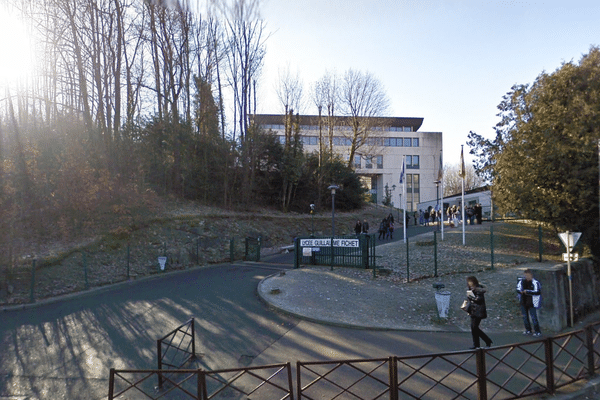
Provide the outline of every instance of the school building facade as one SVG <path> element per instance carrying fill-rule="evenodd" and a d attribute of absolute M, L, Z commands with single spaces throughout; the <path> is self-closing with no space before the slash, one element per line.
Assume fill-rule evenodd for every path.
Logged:
<path fill-rule="evenodd" d="M 419 131 L 424 118 L 380 117 L 370 130 L 367 142 L 355 153 L 353 166 L 371 195 L 372 201 L 380 204 L 384 202 L 387 188 L 392 204 L 399 208 L 402 203 L 402 186 L 399 182 L 404 156 L 406 160 L 406 199 L 408 211 L 416 211 L 419 203 L 437 198 L 439 183 L 437 183 L 442 161 L 442 132 L 425 132 Z M 326 118 L 313 115 L 301 115 L 297 117 L 305 151 L 310 153 L 319 151 L 320 139 L 324 149 L 329 149 L 329 126 L 326 122 Z M 349 117 L 335 117 L 335 124 L 333 130 L 333 151 L 347 161 L 349 160 L 352 132 Z M 284 142 L 285 138 L 284 124 L 285 114 L 256 114 L 253 120 L 265 130 L 270 130 Z"/>

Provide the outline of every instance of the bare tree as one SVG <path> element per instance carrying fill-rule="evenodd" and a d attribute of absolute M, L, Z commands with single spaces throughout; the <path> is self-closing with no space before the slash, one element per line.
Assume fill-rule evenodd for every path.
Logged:
<path fill-rule="evenodd" d="M 278 98 L 286 114 L 290 111 L 297 113 L 302 114 L 304 106 L 304 100 L 303 83 L 298 73 L 292 75 L 288 67 L 284 70 L 279 72 L 279 78 L 277 86 L 275 88 Z"/>
<path fill-rule="evenodd" d="M 350 132 L 349 137 L 351 141 L 348 165 L 350 168 L 354 162 L 354 156 L 361 148 L 372 145 L 369 140 L 376 128 L 383 127 L 383 120 L 379 118 L 385 115 L 389 106 L 389 101 L 382 84 L 375 76 L 368 72 L 357 71 L 350 69 L 345 73 L 341 83 L 340 96 L 340 100 L 342 111 L 348 118 L 348 124 L 350 128 Z"/>
<path fill-rule="evenodd" d="M 460 164 L 452 165 L 445 164 L 444 169 L 444 173 L 443 177 L 444 181 L 444 196 L 449 196 L 462 193 L 462 179 L 460 175 Z M 465 191 L 474 189 L 482 186 L 485 184 L 485 180 L 476 174 L 472 164 L 465 164 Z"/>
<path fill-rule="evenodd" d="M 338 85 L 339 79 L 335 73 L 326 72 L 324 76 L 314 84 L 314 90 L 313 99 L 319 110 L 320 136 L 320 150 L 321 154 L 323 149 L 321 127 L 322 129 L 321 116 L 324 108 L 325 113 L 325 123 L 328 133 L 329 155 L 333 155 L 333 143 L 334 131 L 337 124 L 336 111 L 336 106 L 339 96 L 339 87 Z"/>

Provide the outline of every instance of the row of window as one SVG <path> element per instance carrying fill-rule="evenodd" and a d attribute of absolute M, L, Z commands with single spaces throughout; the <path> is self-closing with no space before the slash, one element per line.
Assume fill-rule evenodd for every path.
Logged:
<path fill-rule="evenodd" d="M 365 162 L 364 169 L 372 169 L 374 168 L 379 169 L 383 169 L 383 155 L 369 156 L 365 156 L 356 154 L 354 161 L 354 166 L 357 170 L 362 168 L 362 161 L 364 158 Z M 406 169 L 419 169 L 420 156 L 416 155 L 406 155 Z"/>
<path fill-rule="evenodd" d="M 404 132 L 412 132 L 414 127 L 373 127 L 372 130 L 381 131 Z M 261 126 L 267 130 L 271 129 L 274 130 L 284 130 L 284 125 L 270 124 L 266 124 Z M 300 128 L 302 130 L 319 130 L 319 125 L 301 125 Z M 350 131 L 352 127 L 348 126 L 336 126 L 334 130 L 341 131 Z M 321 129 L 325 130 L 327 129 L 324 125 Z"/>
<path fill-rule="evenodd" d="M 368 138 L 366 144 L 373 147 L 377 146 L 382 147 L 419 147 L 420 143 L 418 138 Z M 351 146 L 352 142 L 350 138 L 340 137 L 334 137 L 333 142 L 334 146 Z M 301 136 L 301 139 L 304 145 L 318 145 L 318 136 Z M 285 144 L 285 136 L 278 136 L 281 143 Z M 328 140 L 324 138 L 325 143 L 328 143 Z"/>

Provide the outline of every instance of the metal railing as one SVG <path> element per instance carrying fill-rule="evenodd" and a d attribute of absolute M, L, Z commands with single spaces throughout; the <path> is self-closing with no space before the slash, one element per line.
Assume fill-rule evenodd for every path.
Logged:
<path fill-rule="evenodd" d="M 195 319 L 193 317 L 161 338 L 157 340 L 157 354 L 158 370 L 163 370 L 168 369 L 178 370 L 185 366 L 188 362 L 196 357 L 195 344 Z M 158 386 L 162 388 L 165 377 L 169 373 L 158 373 Z"/>
<path fill-rule="evenodd" d="M 582 329 L 542 339 L 484 349 L 386 358 L 297 362 L 296 377 L 297 399 L 391 399 L 455 399 L 500 400 L 517 399 L 537 394 L 554 394 L 557 389 L 594 375 L 600 368 L 600 321 Z M 200 370 L 169 370 L 169 375 L 163 377 L 166 386 L 154 388 L 151 377 L 165 375 L 165 370 L 110 370 L 109 400 L 120 398 L 167 398 L 218 399 L 244 395 L 259 399 L 294 399 L 290 363 L 263 366 L 206 371 Z"/>
<path fill-rule="evenodd" d="M 500 400 L 517 399 L 536 394 L 548 393 L 553 394 L 557 389 L 594 375 L 600 366 L 600 322 L 579 330 L 548 338 L 487 349 L 365 360 L 341 360 L 305 363 L 297 362 L 297 399 L 369 399 L 388 398 L 392 400 L 403 399 L 461 399 Z"/>
<path fill-rule="evenodd" d="M 163 370 L 110 370 L 108 399 L 180 399 L 214 400 L 228 398 L 238 398 L 241 394 L 250 398 L 279 400 L 294 399 L 292 381 L 292 376 L 290 363 L 263 366 L 206 371 L 199 369 L 193 369 L 171 370 L 169 376 L 164 378 L 166 384 L 162 387 L 154 387 L 152 377 L 163 375 Z"/>

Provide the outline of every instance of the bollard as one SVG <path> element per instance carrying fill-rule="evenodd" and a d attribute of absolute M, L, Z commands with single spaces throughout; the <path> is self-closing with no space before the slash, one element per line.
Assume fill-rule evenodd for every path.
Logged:
<path fill-rule="evenodd" d="M 540 225 L 538 225 L 538 233 L 539 251 L 539 262 L 542 262 L 543 258 L 543 245 L 542 230 L 542 226 Z"/>
<path fill-rule="evenodd" d="M 234 260 L 234 238 L 230 238 L 230 262 L 233 262 Z"/>
<path fill-rule="evenodd" d="M 84 251 L 82 254 L 83 261 L 84 273 L 85 288 L 86 290 L 89 289 L 88 278 L 87 263 L 86 254 Z"/>
<path fill-rule="evenodd" d="M 31 303 L 35 302 L 34 294 L 35 280 L 35 279 L 36 259 L 33 259 L 32 262 L 31 280 L 30 293 L 30 301 Z"/>
<path fill-rule="evenodd" d="M 127 280 L 130 280 L 130 245 L 128 242 L 127 249 Z"/>
<path fill-rule="evenodd" d="M 438 275 L 437 253 L 437 233 L 438 232 L 434 231 L 434 277 L 437 277 Z"/>
<path fill-rule="evenodd" d="M 494 249 L 493 230 L 493 225 L 490 225 L 490 238 L 491 256 L 491 269 L 494 270 Z"/>

